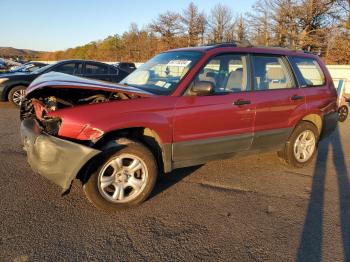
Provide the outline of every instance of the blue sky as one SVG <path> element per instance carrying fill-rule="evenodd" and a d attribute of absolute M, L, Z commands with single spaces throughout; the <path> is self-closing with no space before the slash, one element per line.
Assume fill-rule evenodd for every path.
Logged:
<path fill-rule="evenodd" d="M 141 27 L 148 24 L 159 14 L 168 10 L 175 11 L 182 11 L 191 1 L 179 0 L 137 0 L 51 0 L 0 0 L 0 16 L 1 20 L 0 33 L 0 47 L 9 46 L 17 48 L 23 48 L 46 51 L 60 50 L 85 44 L 92 41 L 103 39 L 109 35 L 120 34 L 129 29 L 130 23 L 135 22 Z M 236 13 L 243 13 L 248 12 L 256 0 L 194 0 L 193 2 L 206 12 L 209 13 L 211 8 L 217 3 L 221 3 L 230 7 Z"/>

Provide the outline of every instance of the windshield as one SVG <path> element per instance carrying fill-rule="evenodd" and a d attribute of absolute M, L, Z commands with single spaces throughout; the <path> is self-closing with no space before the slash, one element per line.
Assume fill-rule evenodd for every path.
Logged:
<path fill-rule="evenodd" d="M 16 69 L 11 70 L 11 72 L 28 72 L 32 71 L 37 68 L 34 64 L 30 63 L 25 63 L 27 64 L 24 64 L 20 66 L 15 68 Z"/>
<path fill-rule="evenodd" d="M 43 72 L 49 68 L 50 68 L 56 64 L 55 62 L 54 64 L 50 64 L 43 67 L 39 68 L 36 70 L 32 71 L 32 73 L 39 74 L 37 73 L 42 73 Z"/>
<path fill-rule="evenodd" d="M 141 66 L 123 80 L 120 82 L 123 84 L 134 86 L 144 90 L 158 94 L 165 95 L 171 94 L 176 88 L 182 79 L 198 60 L 202 54 L 201 52 L 185 51 L 175 51 L 173 52 L 168 52 L 160 54 L 156 56 Z"/>
<path fill-rule="evenodd" d="M 11 70 L 10 71 L 10 72 L 14 72 L 23 71 L 27 68 L 28 65 L 26 64 L 24 65 L 22 65 L 15 68 Z"/>

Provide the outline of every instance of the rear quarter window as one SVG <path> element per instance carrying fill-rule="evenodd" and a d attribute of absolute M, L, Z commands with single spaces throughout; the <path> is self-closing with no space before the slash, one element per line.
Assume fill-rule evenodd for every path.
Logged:
<path fill-rule="evenodd" d="M 301 87 L 312 87 L 323 86 L 325 83 L 325 77 L 323 72 L 319 64 L 316 60 L 312 58 L 292 57 L 291 56 L 290 60 L 292 64 L 294 70 L 295 70 L 298 81 Z"/>

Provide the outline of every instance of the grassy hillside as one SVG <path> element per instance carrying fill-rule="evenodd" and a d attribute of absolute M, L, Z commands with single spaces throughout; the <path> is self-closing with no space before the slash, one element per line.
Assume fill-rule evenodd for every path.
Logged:
<path fill-rule="evenodd" d="M 5 58 L 13 58 L 32 59 L 39 58 L 42 54 L 44 52 L 30 50 L 26 49 L 18 49 L 10 47 L 0 47 L 0 57 Z"/>

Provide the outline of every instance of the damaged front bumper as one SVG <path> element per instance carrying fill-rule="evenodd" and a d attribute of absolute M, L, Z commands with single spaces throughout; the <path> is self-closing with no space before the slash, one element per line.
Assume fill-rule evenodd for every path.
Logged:
<path fill-rule="evenodd" d="M 22 121 L 21 126 L 21 136 L 24 149 L 27 153 L 28 162 L 33 170 L 35 172 L 41 175 L 63 188 L 63 192 L 67 191 L 70 187 L 72 181 L 77 175 L 81 168 L 93 157 L 100 153 L 101 151 L 69 141 L 45 134 L 41 129 L 36 121 L 32 119 L 27 119 Z"/>

